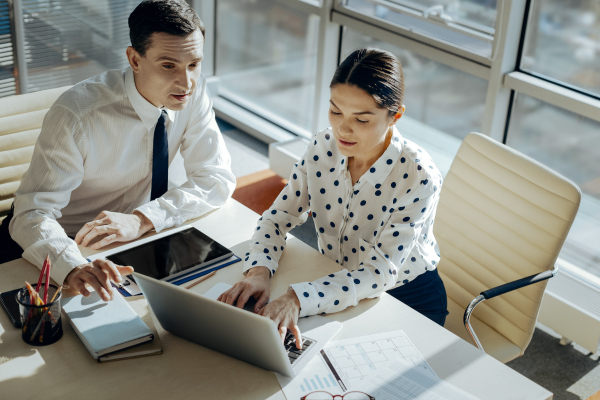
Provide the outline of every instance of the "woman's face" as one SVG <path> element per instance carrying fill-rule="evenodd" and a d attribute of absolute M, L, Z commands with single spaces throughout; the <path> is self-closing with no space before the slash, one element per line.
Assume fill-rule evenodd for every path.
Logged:
<path fill-rule="evenodd" d="M 400 116 L 390 116 L 387 109 L 379 108 L 370 94 L 354 85 L 344 84 L 338 84 L 331 88 L 329 119 L 338 149 L 346 157 L 358 157 L 365 160 L 380 156 L 385 151 L 386 135 L 389 130 L 397 121 L 404 111 L 404 106 L 398 111 Z"/>

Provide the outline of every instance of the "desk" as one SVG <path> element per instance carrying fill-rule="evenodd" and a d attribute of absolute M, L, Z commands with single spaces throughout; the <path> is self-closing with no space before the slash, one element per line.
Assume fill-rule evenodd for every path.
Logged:
<path fill-rule="evenodd" d="M 163 347 L 164 355 L 99 364 L 90 355 L 67 322 L 63 320 L 64 336 L 60 341 L 48 347 L 31 347 L 22 342 L 20 330 L 14 328 L 4 312 L 0 312 L 0 397 L 4 399 L 35 399 L 49 398 L 124 399 L 186 399 L 191 398 L 217 400 L 263 399 L 276 400 L 285 399 L 273 373 L 227 356 L 175 336 L 163 330 L 153 316 Z M 482 399 L 523 399 L 532 400 L 553 398 L 551 393 L 389 296 L 385 293 L 381 298 L 361 301 L 359 305 L 327 317 L 344 322 L 344 326 L 335 339 L 342 339 L 380 332 L 403 329 L 440 378 Z M 239 255 L 245 255 L 258 215 L 231 199 L 225 206 L 189 223 L 235 251 Z M 277 273 L 272 280 L 272 298 L 284 293 L 290 283 L 314 279 L 339 270 L 340 266 L 295 238 L 290 236 Z M 0 265 L 0 291 L 6 291 L 23 285 L 24 280 L 36 281 L 40 271 L 23 259 Z M 196 286 L 192 290 L 203 293 L 219 281 L 233 284 L 242 278 L 242 262 L 218 271 L 215 276 Z M 53 391 L 49 397 L 41 390 L 47 387 Z M 85 257 L 95 252 L 82 248 Z"/>

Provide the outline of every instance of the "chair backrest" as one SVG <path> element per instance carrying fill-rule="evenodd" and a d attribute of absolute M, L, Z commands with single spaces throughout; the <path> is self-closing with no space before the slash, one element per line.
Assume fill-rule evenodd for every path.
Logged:
<path fill-rule="evenodd" d="M 34 145 L 40 132 L 44 116 L 50 107 L 65 90 L 71 86 L 64 87 L 15 96 L 0 98 L 0 221 L 7 214 L 11 206 L 15 192 L 19 186 L 22 175 L 27 170 L 32 156 Z"/>
<path fill-rule="evenodd" d="M 464 309 L 482 291 L 520 278 L 552 269 L 577 212 L 581 197 L 580 190 L 575 184 L 543 165 L 511 148 L 478 133 L 471 133 L 464 140 L 453 162 L 443 185 L 434 225 L 434 234 L 439 244 L 441 259 L 438 267 L 450 298 Z M 547 281 L 543 281 L 481 303 L 475 310 L 474 315 L 524 351 L 532 337 L 540 305 Z"/>

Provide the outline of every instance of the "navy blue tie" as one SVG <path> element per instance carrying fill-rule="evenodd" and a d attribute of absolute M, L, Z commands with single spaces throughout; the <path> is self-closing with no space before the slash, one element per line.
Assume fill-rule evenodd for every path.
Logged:
<path fill-rule="evenodd" d="M 161 196 L 168 190 L 168 146 L 166 124 L 167 113 L 163 110 L 155 128 L 153 142 L 152 182 L 151 195 L 151 201 Z"/>

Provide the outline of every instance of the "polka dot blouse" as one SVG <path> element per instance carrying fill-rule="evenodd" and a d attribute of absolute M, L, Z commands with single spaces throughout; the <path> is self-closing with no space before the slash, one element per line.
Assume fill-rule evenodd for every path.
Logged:
<path fill-rule="evenodd" d="M 309 211 L 313 214 L 320 252 L 344 267 L 339 271 L 312 282 L 299 283 L 291 285 L 300 300 L 301 307 L 300 316 L 337 312 L 357 304 L 361 299 L 378 297 L 385 291 L 407 283 L 429 270 L 434 270 L 439 260 L 436 243 L 433 234 L 433 224 L 442 181 L 441 175 L 428 154 L 414 143 L 404 139 L 394 127 L 393 139 L 385 152 L 353 187 L 351 176 L 347 168 L 348 160 L 338 150 L 331 129 L 325 130 L 313 137 L 304 156 L 294 167 L 288 183 L 270 208 L 260 218 L 245 260 L 244 271 L 256 266 L 266 266 L 272 274 L 276 273 L 279 258 L 284 250 L 286 233 L 294 227 L 306 221 Z"/>

